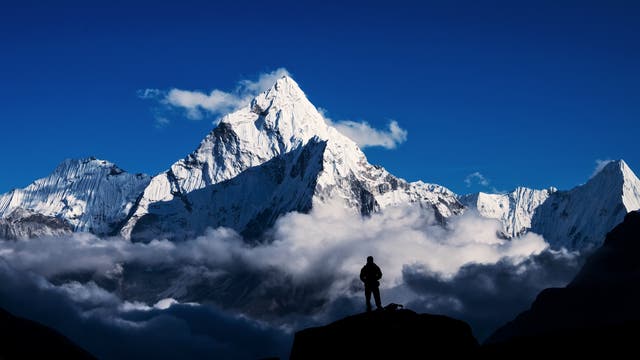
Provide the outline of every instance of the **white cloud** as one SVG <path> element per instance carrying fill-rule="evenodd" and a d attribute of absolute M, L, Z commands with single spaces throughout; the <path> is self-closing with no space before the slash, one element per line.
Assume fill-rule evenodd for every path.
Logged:
<path fill-rule="evenodd" d="M 346 280 L 356 273 L 367 255 L 373 255 L 385 270 L 386 287 L 396 285 L 401 279 L 403 265 L 418 263 L 444 276 L 452 276 L 463 266 L 470 263 L 489 264 L 508 258 L 515 263 L 548 247 L 541 236 L 531 233 L 506 242 L 497 236 L 501 228 L 498 221 L 482 218 L 472 212 L 450 219 L 449 230 L 436 225 L 433 214 L 417 207 L 398 207 L 364 218 L 347 210 L 340 203 L 315 207 L 309 214 L 291 213 L 281 218 L 273 229 L 274 241 L 250 247 L 234 230 L 222 228 L 208 231 L 206 235 L 190 240 L 176 243 L 165 240 L 155 240 L 147 244 L 130 242 L 118 237 L 102 239 L 90 234 L 80 233 L 64 237 L 46 237 L 17 242 L 13 241 L 0 241 L 0 253 L 16 268 L 35 272 L 48 277 L 85 271 L 112 276 L 122 272 L 121 264 L 134 262 L 152 266 L 160 265 L 203 266 L 226 273 L 236 271 L 238 266 L 262 270 L 269 268 L 277 269 L 298 279 L 305 279 L 327 271 L 334 277 L 337 273 Z M 77 259 L 73 261 L 60 261 L 68 258 Z"/>
<path fill-rule="evenodd" d="M 594 170 L 590 177 L 591 178 L 593 178 L 595 176 L 606 167 L 609 163 L 615 161 L 611 159 L 604 159 L 606 160 L 598 159 L 594 161 L 596 165 Z"/>
<path fill-rule="evenodd" d="M 212 90 L 208 95 L 197 91 L 192 91 L 176 89 L 171 89 L 168 93 L 164 100 L 168 104 L 175 107 L 183 108 L 186 112 L 188 118 L 194 120 L 199 120 L 203 118 L 203 111 L 214 114 L 218 114 L 232 111 L 246 104 L 248 100 L 236 94 L 228 93 L 218 90 Z"/>
<path fill-rule="evenodd" d="M 169 125 L 170 121 L 169 119 L 163 116 L 156 116 L 155 119 L 157 128 L 163 128 Z"/>
<path fill-rule="evenodd" d="M 379 130 L 372 127 L 366 122 L 358 122 L 347 120 L 331 123 L 335 127 L 343 134 L 353 140 L 362 148 L 376 146 L 380 146 L 388 149 L 392 149 L 396 148 L 398 144 L 405 142 L 407 138 L 407 131 L 401 128 L 395 120 L 390 121 L 388 125 L 388 130 Z"/>
<path fill-rule="evenodd" d="M 163 92 L 161 90 L 152 88 L 148 88 L 146 89 L 141 89 L 137 91 L 137 96 L 142 99 L 155 99 L 161 96 L 162 96 Z"/>
<path fill-rule="evenodd" d="M 186 117 L 192 120 L 201 120 L 207 115 L 216 115 L 228 113 L 238 109 L 248 104 L 253 97 L 266 90 L 274 84 L 281 77 L 289 74 L 287 70 L 282 67 L 272 72 L 260 74 L 257 80 L 243 80 L 239 81 L 235 89 L 229 92 L 218 89 L 214 89 L 208 92 L 186 90 L 174 88 L 167 91 L 163 91 L 156 89 L 146 89 L 138 91 L 138 97 L 145 99 L 153 99 L 158 100 L 167 107 L 179 109 L 185 112 Z"/>
<path fill-rule="evenodd" d="M 475 183 L 479 184 L 486 187 L 490 185 L 490 181 L 483 175 L 479 172 L 475 172 L 471 174 L 470 174 L 466 177 L 464 181 L 468 188 L 469 187 L 470 187 Z"/>
<path fill-rule="evenodd" d="M 290 76 L 289 72 L 284 68 L 279 68 L 274 71 L 267 73 L 261 73 L 256 81 L 246 80 L 241 80 L 238 85 L 235 92 L 243 95 L 252 97 L 268 89 L 275 84 L 277 80 L 284 76 Z"/>
<path fill-rule="evenodd" d="M 327 116 L 327 110 L 323 108 L 318 108 L 318 110 L 326 121 L 328 125 L 335 127 L 341 133 L 357 143 L 360 148 L 379 146 L 389 149 L 394 149 L 400 144 L 406 141 L 408 133 L 406 130 L 401 128 L 395 120 L 390 121 L 388 125 L 388 130 L 379 130 L 372 127 L 365 121 L 359 122 L 348 120 L 334 121 Z"/>

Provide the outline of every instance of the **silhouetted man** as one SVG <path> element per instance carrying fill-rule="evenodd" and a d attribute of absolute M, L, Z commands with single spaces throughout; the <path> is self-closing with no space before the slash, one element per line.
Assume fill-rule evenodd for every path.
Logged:
<path fill-rule="evenodd" d="M 365 284 L 365 293 L 367 309 L 368 312 L 371 311 L 371 294 L 373 293 L 377 309 L 382 311 L 382 307 L 380 298 L 379 285 L 380 285 L 379 281 L 382 277 L 382 273 L 379 267 L 373 262 L 373 256 L 367 256 L 367 262 L 361 271 L 360 276 L 361 281 Z"/>

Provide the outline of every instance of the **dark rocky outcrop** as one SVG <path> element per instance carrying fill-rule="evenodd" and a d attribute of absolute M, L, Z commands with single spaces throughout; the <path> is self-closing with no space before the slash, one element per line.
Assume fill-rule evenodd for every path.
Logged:
<path fill-rule="evenodd" d="M 74 227 L 66 220 L 59 218 L 45 215 L 29 210 L 18 208 L 6 217 L 0 219 L 0 239 L 11 240 L 17 240 L 50 235 L 57 236 L 71 233 Z"/>
<path fill-rule="evenodd" d="M 0 359 L 6 360 L 15 359 L 95 359 L 91 354 L 76 345 L 59 333 L 54 330 L 36 322 L 15 316 L 0 308 Z"/>
<path fill-rule="evenodd" d="M 608 233 L 604 245 L 591 255 L 577 276 L 567 287 L 546 289 L 540 293 L 530 309 L 522 313 L 515 319 L 496 331 L 487 341 L 487 350 L 504 353 L 511 352 L 515 354 L 523 348 L 531 348 L 541 353 L 551 350 L 574 354 L 591 354 L 595 352 L 611 354 L 621 354 L 626 351 L 635 350 L 637 341 L 640 337 L 640 264 L 638 258 L 640 251 L 640 211 L 627 214 L 623 222 Z"/>
<path fill-rule="evenodd" d="M 342 319 L 325 326 L 305 329 L 296 333 L 290 359 L 335 359 L 346 358 L 379 359 L 403 359 L 424 358 L 440 355 L 452 356 L 456 358 L 473 354 L 478 350 L 477 340 L 473 337 L 471 329 L 465 322 L 440 315 L 420 314 L 407 309 L 402 310 L 388 310 L 359 314 Z"/>

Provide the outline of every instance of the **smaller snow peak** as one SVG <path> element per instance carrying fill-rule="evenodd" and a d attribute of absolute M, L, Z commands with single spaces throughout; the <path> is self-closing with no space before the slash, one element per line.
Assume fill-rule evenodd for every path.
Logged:
<path fill-rule="evenodd" d="M 618 179 L 623 182 L 632 181 L 638 181 L 638 179 L 633 171 L 629 167 L 624 160 L 614 160 L 606 163 L 601 169 L 597 170 L 595 174 L 591 177 L 590 182 L 598 179 L 602 180 L 607 179 Z"/>
<path fill-rule="evenodd" d="M 54 171 L 55 174 L 64 176 L 66 174 L 83 172 L 82 173 L 98 171 L 99 172 L 108 171 L 110 175 L 118 175 L 124 173 L 125 171 L 121 169 L 116 165 L 110 161 L 98 159 L 94 157 L 86 157 L 88 158 L 72 159 L 67 159 L 58 165 Z"/>
<path fill-rule="evenodd" d="M 628 184 L 635 184 L 640 186 L 640 181 L 632 169 L 628 165 L 624 160 L 620 159 L 621 160 L 612 161 L 607 164 L 600 172 L 597 176 L 600 174 L 609 174 L 621 177 L 623 183 Z"/>
<path fill-rule="evenodd" d="M 633 171 L 623 159 L 619 160 L 620 168 L 625 178 L 628 178 L 637 179 L 637 177 Z"/>
<path fill-rule="evenodd" d="M 621 170 L 628 166 L 626 164 L 623 160 L 612 160 L 607 163 L 602 170 L 603 171 L 612 171 Z"/>
<path fill-rule="evenodd" d="M 72 159 L 66 159 L 57 166 L 54 172 L 57 173 L 63 173 L 69 171 L 69 169 L 75 169 L 87 166 L 89 164 L 89 166 L 100 166 L 102 162 L 94 157 L 86 157 L 88 158 Z M 113 164 L 108 164 L 111 165 Z"/>

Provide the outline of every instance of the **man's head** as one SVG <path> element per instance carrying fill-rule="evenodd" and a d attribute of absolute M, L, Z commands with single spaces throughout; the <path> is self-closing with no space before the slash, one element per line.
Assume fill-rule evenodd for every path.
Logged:
<path fill-rule="evenodd" d="M 368 256 L 367 259 L 367 263 L 373 263 L 373 259 L 374 260 L 372 256 Z"/>

